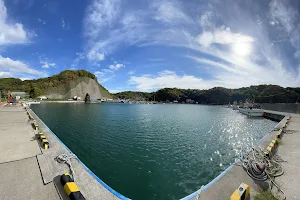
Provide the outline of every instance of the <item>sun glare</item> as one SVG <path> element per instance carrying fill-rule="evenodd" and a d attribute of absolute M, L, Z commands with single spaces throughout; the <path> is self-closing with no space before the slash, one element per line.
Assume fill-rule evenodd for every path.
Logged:
<path fill-rule="evenodd" d="M 234 53 L 235 53 L 240 56 L 248 56 L 251 52 L 252 48 L 250 43 L 237 43 L 233 44 L 233 48 L 232 46 Z"/>

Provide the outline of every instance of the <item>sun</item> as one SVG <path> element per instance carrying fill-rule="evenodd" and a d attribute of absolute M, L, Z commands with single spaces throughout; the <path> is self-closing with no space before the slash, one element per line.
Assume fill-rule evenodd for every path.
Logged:
<path fill-rule="evenodd" d="M 241 42 L 233 44 L 232 48 L 234 53 L 240 56 L 247 56 L 251 54 L 252 48 L 251 44 L 249 43 L 244 43 Z"/>

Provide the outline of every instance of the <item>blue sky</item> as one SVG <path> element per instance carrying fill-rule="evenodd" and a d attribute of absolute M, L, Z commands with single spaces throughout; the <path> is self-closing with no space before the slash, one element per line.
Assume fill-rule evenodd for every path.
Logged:
<path fill-rule="evenodd" d="M 128 90 L 152 91 L 165 87 L 192 88 L 205 89 L 217 86 L 232 88 L 261 84 L 277 84 L 283 86 L 300 86 L 300 2 L 296 0 L 285 1 L 275 0 L 270 1 L 252 0 L 214 0 L 210 1 L 194 0 L 154 0 L 150 1 L 130 0 L 89 0 L 84 1 L 58 0 L 0 0 L 0 77 L 17 77 L 23 79 L 33 79 L 50 76 L 66 69 L 84 69 L 96 74 L 99 82 L 113 92 Z"/>

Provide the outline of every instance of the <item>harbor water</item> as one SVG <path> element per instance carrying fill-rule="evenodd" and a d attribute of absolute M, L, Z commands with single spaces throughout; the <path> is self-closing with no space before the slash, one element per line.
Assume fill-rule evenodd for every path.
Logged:
<path fill-rule="evenodd" d="M 114 103 L 90 104 L 76 103 L 72 104 L 54 103 L 43 103 L 39 105 L 32 105 L 31 108 L 64 143 L 103 181 L 118 192 L 130 198 L 147 200 L 154 199 L 179 199 L 197 190 L 209 182 L 236 160 L 242 147 L 245 148 L 257 143 L 261 138 L 273 129 L 276 123 L 267 119 L 259 118 L 250 118 L 234 110 L 220 106 L 191 105 L 177 104 L 120 104 Z"/>

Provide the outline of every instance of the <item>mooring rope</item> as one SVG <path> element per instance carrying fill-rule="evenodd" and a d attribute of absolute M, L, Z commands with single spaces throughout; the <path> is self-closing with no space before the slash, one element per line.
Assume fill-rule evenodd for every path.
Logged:
<path fill-rule="evenodd" d="M 259 181 L 267 181 L 269 178 L 269 188 L 272 193 L 272 184 L 276 186 L 281 193 L 282 193 L 284 197 L 283 199 L 286 199 L 286 195 L 274 181 L 274 178 L 280 176 L 284 173 L 283 169 L 280 163 L 278 162 L 285 162 L 278 156 L 277 156 L 272 159 L 267 158 L 264 154 L 264 153 L 260 147 L 252 147 L 250 150 L 246 151 L 241 151 L 241 153 L 240 160 L 242 164 L 241 165 L 252 179 Z M 274 196 L 278 196 L 278 194 L 273 194 Z"/>
<path fill-rule="evenodd" d="M 71 159 L 77 157 L 73 154 L 74 155 L 69 155 L 65 153 L 64 153 L 60 155 L 55 158 L 55 160 L 59 163 L 64 163 L 68 165 L 70 170 L 70 174 L 71 174 L 74 181 L 75 181 L 75 173 L 72 166 L 71 161 Z"/>
<path fill-rule="evenodd" d="M 204 186 L 202 185 L 201 187 L 197 192 L 196 200 L 200 200 L 200 197 L 202 190 Z"/>

